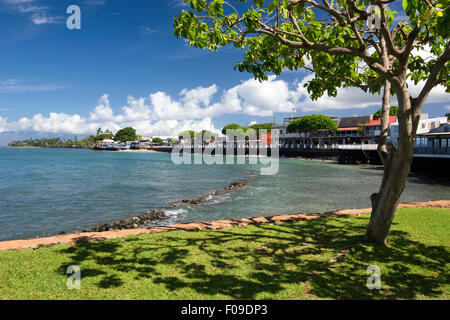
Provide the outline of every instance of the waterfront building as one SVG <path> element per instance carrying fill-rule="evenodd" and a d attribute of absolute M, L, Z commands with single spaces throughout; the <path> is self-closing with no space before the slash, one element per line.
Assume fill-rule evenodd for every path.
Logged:
<path fill-rule="evenodd" d="M 140 142 L 138 141 L 131 141 L 126 143 L 127 148 L 136 150 L 140 149 Z"/>
<path fill-rule="evenodd" d="M 140 150 L 141 149 L 146 149 L 152 146 L 152 138 L 148 137 L 143 137 L 138 139 L 139 143 Z"/>
<path fill-rule="evenodd" d="M 283 124 L 274 124 L 272 127 L 272 131 L 277 130 L 279 138 L 278 148 L 293 149 L 300 148 L 313 147 L 313 143 L 320 143 L 325 137 L 329 143 L 330 137 L 329 132 L 324 132 L 318 133 L 314 136 L 311 136 L 304 133 L 288 133 L 287 128 L 290 122 L 291 122 L 302 117 L 291 117 L 287 116 L 283 121 Z M 335 121 L 338 122 L 338 117 L 330 115 L 326 116 Z"/>
<path fill-rule="evenodd" d="M 287 127 L 290 121 L 287 122 L 285 118 L 284 123 L 280 125 L 276 124 L 272 126 L 272 130 L 273 132 L 277 131 L 279 137 L 279 141 L 278 146 L 280 148 L 293 148 L 293 147 L 302 137 L 303 136 L 299 133 L 288 133 L 287 131 Z"/>
<path fill-rule="evenodd" d="M 356 144 L 361 144 L 363 136 L 362 133 L 362 126 L 369 123 L 373 118 L 372 114 L 369 116 L 364 116 L 344 117 L 340 119 L 338 132 L 335 135 L 334 143 L 339 145 Z"/>
<path fill-rule="evenodd" d="M 381 133 L 381 119 L 375 120 L 372 118 L 368 123 L 363 126 L 363 134 L 362 143 L 365 144 L 377 144 L 378 142 L 378 138 L 380 137 Z M 397 122 L 397 116 L 390 116 L 389 119 L 389 123 L 388 130 L 393 123 Z"/>
<path fill-rule="evenodd" d="M 314 136 L 308 134 L 292 133 L 287 132 L 288 123 L 300 117 L 288 117 L 284 119 L 283 124 L 277 124 L 272 127 L 272 130 L 278 130 L 279 136 L 279 147 L 287 149 L 307 148 L 311 148 L 319 146 L 332 147 L 336 147 L 340 145 L 376 145 L 381 132 L 381 119 L 374 120 L 373 115 L 345 117 L 339 119 L 333 116 L 328 116 L 339 124 L 338 132 L 332 133 L 327 131 L 315 133 Z M 397 116 L 390 116 L 389 123 L 390 126 L 397 121 Z"/>
<path fill-rule="evenodd" d="M 427 113 L 421 114 L 421 115 L 421 116 L 417 130 L 417 135 L 421 135 L 432 131 L 439 128 L 442 124 L 446 125 L 448 121 L 447 117 L 429 118 Z M 398 143 L 399 135 L 399 124 L 397 120 L 396 122 L 392 124 L 390 128 L 389 141 L 395 145 L 399 144 Z"/>
<path fill-rule="evenodd" d="M 101 141 L 98 141 L 96 146 L 98 150 L 99 149 L 112 150 L 116 150 L 120 149 L 120 142 L 115 141 L 111 139 L 105 139 Z"/>
<path fill-rule="evenodd" d="M 427 132 L 418 134 L 416 138 L 414 152 L 416 156 L 421 157 L 429 157 L 450 158 L 450 125 L 447 121 L 438 127 Z"/>

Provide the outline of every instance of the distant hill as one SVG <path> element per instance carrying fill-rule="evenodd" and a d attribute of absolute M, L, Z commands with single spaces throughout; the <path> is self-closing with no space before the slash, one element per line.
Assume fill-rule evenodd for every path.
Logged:
<path fill-rule="evenodd" d="M 23 131 L 18 131 L 16 132 L 4 132 L 0 133 L 0 147 L 4 147 L 8 146 L 8 143 L 12 141 L 19 141 L 29 139 L 56 138 L 58 137 L 63 140 L 66 139 L 74 139 L 75 134 L 62 134 L 47 132 Z M 84 134 L 76 135 L 79 140 L 81 140 L 89 135 Z"/>

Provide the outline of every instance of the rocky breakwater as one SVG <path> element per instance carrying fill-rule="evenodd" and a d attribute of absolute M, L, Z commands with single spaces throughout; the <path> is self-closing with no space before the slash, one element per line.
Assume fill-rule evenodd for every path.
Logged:
<path fill-rule="evenodd" d="M 186 199 L 170 203 L 167 207 L 171 209 L 179 207 L 191 206 L 203 204 L 212 201 L 213 197 L 228 193 L 244 187 L 250 182 L 247 178 L 242 180 L 238 181 L 232 183 L 226 187 L 222 189 L 217 189 L 210 192 L 191 199 Z"/>
<path fill-rule="evenodd" d="M 97 226 L 82 232 L 98 232 L 143 228 L 151 226 L 151 224 L 168 218 L 165 212 L 165 210 L 183 207 L 187 207 L 204 204 L 209 202 L 216 196 L 217 196 L 235 191 L 244 187 L 249 183 L 249 179 L 245 179 L 233 182 L 233 183 L 222 189 L 217 189 L 203 195 L 197 197 L 174 202 L 171 203 L 164 208 L 160 209 L 155 209 L 148 211 L 143 215 L 125 219 Z"/>
<path fill-rule="evenodd" d="M 155 209 L 151 211 L 147 211 L 144 215 L 138 216 L 105 224 L 95 227 L 85 232 L 100 232 L 116 230 L 122 230 L 129 229 L 138 228 L 142 226 L 151 224 L 153 222 L 161 220 L 167 218 L 167 216 L 163 210 Z"/>

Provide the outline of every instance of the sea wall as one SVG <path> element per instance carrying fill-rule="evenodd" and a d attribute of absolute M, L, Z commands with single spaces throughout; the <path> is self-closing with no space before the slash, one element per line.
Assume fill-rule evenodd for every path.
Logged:
<path fill-rule="evenodd" d="M 362 209 L 346 209 L 318 214 L 296 214 L 280 216 L 236 219 L 215 221 L 207 221 L 194 223 L 170 225 L 166 226 L 141 229 L 115 230 L 103 232 L 96 232 L 62 235 L 52 237 L 24 240 L 19 240 L 0 242 L 0 251 L 9 250 L 30 249 L 59 244 L 76 244 L 93 241 L 100 241 L 108 239 L 119 238 L 144 234 L 160 233 L 168 231 L 179 230 L 191 231 L 198 230 L 210 230 L 221 229 L 239 226 L 244 227 L 249 225 L 270 224 L 284 222 L 292 222 L 304 220 L 316 219 L 322 217 L 329 217 L 347 215 L 351 215 L 358 216 L 365 213 L 370 212 L 370 208 Z M 399 205 L 399 208 L 422 207 L 443 208 L 450 209 L 450 200 L 443 200 L 441 201 L 423 202 L 403 203 Z"/>

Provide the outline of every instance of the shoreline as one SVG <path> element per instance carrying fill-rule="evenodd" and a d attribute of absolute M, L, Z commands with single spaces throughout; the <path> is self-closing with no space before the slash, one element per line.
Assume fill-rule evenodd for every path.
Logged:
<path fill-rule="evenodd" d="M 198 230 L 214 230 L 235 227 L 245 227 L 250 225 L 269 224 L 284 222 L 293 222 L 303 220 L 309 220 L 323 217 L 348 216 L 358 216 L 371 211 L 371 207 L 362 209 L 343 209 L 329 212 L 312 214 L 303 214 L 301 213 L 289 215 L 266 217 L 245 218 L 225 220 L 209 221 L 172 225 L 142 229 L 137 229 L 117 230 L 101 232 L 78 233 L 54 236 L 53 237 L 39 238 L 24 240 L 13 240 L 0 242 L 0 251 L 11 250 L 32 249 L 36 249 L 40 247 L 51 246 L 61 244 L 78 244 L 86 242 L 93 242 L 139 235 L 146 234 L 158 233 L 175 230 L 193 231 Z M 439 201 L 399 203 L 398 209 L 418 207 L 427 208 L 437 208 L 450 209 L 450 200 L 441 200 Z"/>
<path fill-rule="evenodd" d="M 137 149 L 139 150 L 133 149 L 122 149 L 124 150 L 119 150 L 114 152 L 125 153 L 162 153 L 164 152 L 154 150 L 152 149 Z M 100 151 L 102 150 L 98 150 L 96 151 Z"/>
<path fill-rule="evenodd" d="M 195 197 L 171 202 L 162 208 L 149 210 L 145 214 L 119 220 L 117 220 L 105 223 L 89 228 L 89 230 L 82 231 L 81 233 L 96 232 L 101 232 L 119 230 L 139 229 L 152 227 L 152 224 L 159 221 L 163 221 L 170 218 L 166 212 L 172 210 L 181 209 L 206 204 L 215 197 L 221 195 L 231 192 L 237 191 L 247 186 L 250 182 L 251 175 L 234 182 L 223 188 L 210 190 L 206 193 L 201 194 Z M 60 235 L 65 234 L 65 232 L 61 232 Z"/>

